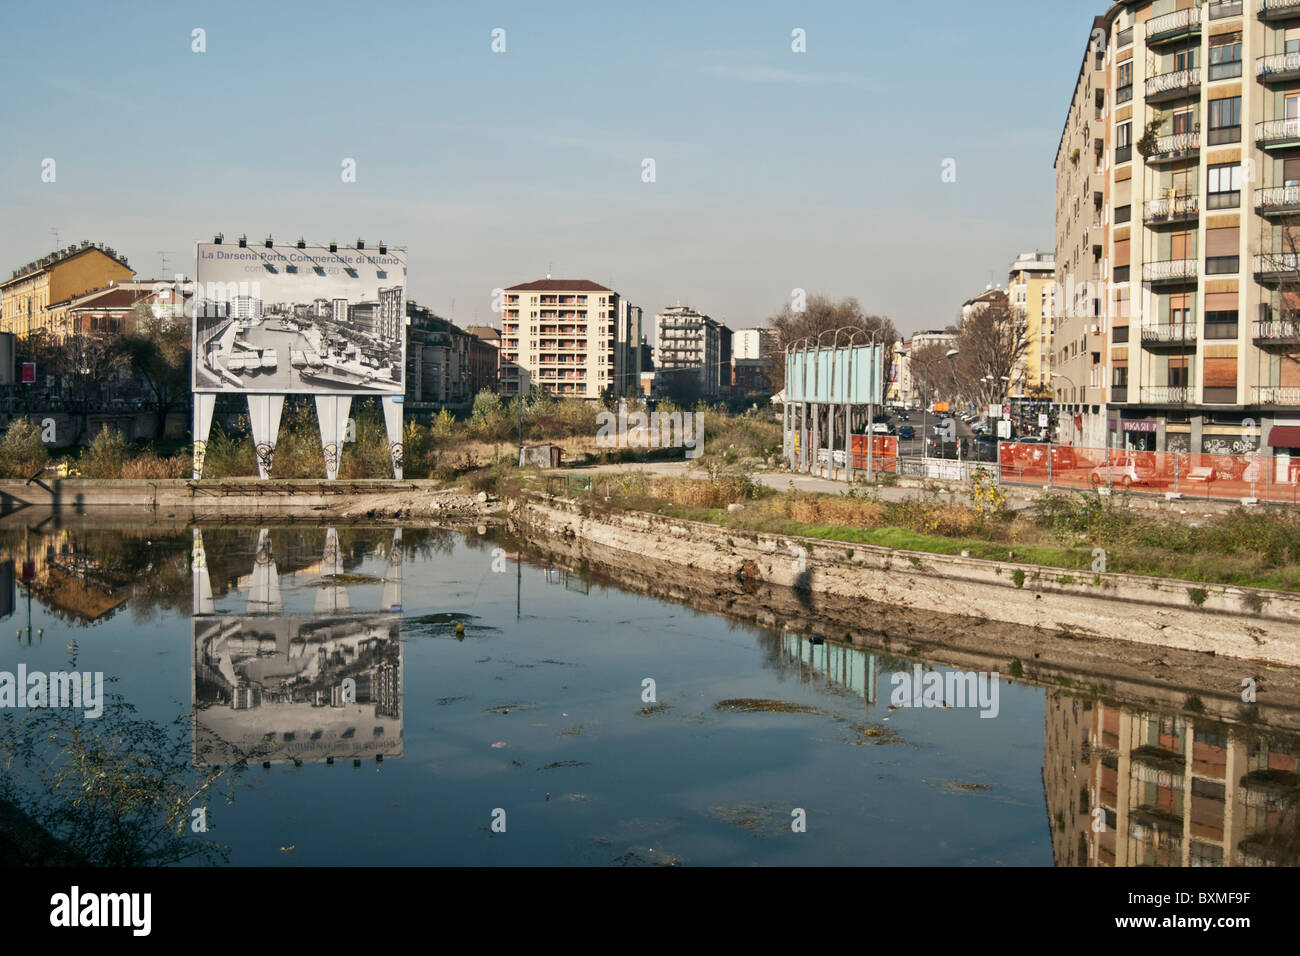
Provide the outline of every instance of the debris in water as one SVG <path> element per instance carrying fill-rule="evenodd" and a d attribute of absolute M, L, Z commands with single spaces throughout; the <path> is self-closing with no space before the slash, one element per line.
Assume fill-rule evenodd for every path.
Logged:
<path fill-rule="evenodd" d="M 808 713 L 826 715 L 827 711 L 814 707 L 781 700 L 741 698 L 724 700 L 715 704 L 715 709 L 748 712 Z"/>
<path fill-rule="evenodd" d="M 497 741 L 499 742 L 494 742 L 491 746 L 492 748 L 497 749 L 503 748 L 507 746 L 506 742 L 502 741 Z"/>

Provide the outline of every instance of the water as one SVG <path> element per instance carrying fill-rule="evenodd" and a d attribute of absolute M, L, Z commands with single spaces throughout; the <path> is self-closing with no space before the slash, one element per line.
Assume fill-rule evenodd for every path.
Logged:
<path fill-rule="evenodd" d="M 948 668 L 753 626 L 607 585 L 598 574 L 547 566 L 487 537 L 413 528 L 159 528 L 0 532 L 0 609 L 18 633 L 0 654 L 0 670 L 60 670 L 103 671 L 142 718 L 179 743 L 170 779 L 202 779 L 245 755 L 250 765 L 189 806 L 204 809 L 208 830 L 179 840 L 213 840 L 236 865 L 590 864 L 1173 865 L 1296 860 L 1294 727 L 1246 726 L 1210 716 L 998 678 L 995 718 L 974 707 L 890 707 L 896 684 L 918 664 L 943 676 Z M 747 699 L 783 702 L 777 712 L 718 704 Z"/>

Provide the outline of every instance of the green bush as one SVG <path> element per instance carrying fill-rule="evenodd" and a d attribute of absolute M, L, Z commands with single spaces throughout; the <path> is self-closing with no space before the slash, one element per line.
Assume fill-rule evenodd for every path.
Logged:
<path fill-rule="evenodd" d="M 0 442 L 0 477 L 11 478 L 26 478 L 43 469 L 48 460 L 48 451 L 41 438 L 41 429 L 28 419 L 19 418 L 12 421 Z"/>
<path fill-rule="evenodd" d="M 117 429 L 103 428 L 93 438 L 89 444 L 83 451 L 76 467 L 82 477 L 99 479 L 122 478 L 123 466 L 131 455 L 132 449 Z"/>

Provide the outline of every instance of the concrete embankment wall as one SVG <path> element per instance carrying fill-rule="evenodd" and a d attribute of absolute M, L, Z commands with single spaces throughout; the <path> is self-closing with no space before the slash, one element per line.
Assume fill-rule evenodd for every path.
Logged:
<path fill-rule="evenodd" d="M 817 539 L 744 532 L 643 513 L 596 513 L 570 501 L 535 498 L 511 503 L 512 518 L 535 535 L 575 537 L 627 555 L 631 563 L 641 554 L 710 575 L 863 601 L 863 615 L 887 615 L 892 607 L 935 612 L 1038 629 L 1063 637 L 1100 638 L 1300 666 L 1300 594 L 1123 574 L 1084 575 L 1035 566 L 832 542 Z"/>
<path fill-rule="evenodd" d="M 17 480 L 0 481 L 0 516 L 13 515 L 30 508 L 76 513 L 119 508 L 160 516 L 175 513 L 245 517 L 276 515 L 309 517 L 343 512 L 356 517 L 374 511 L 376 517 L 398 517 L 438 512 L 442 509 L 479 510 L 471 496 L 441 489 L 432 481 L 354 480 L 327 481 L 314 479 L 257 480 L 252 478 L 194 482 L 185 479 L 137 480 L 117 479 L 103 480 L 44 477 L 32 482 Z"/>

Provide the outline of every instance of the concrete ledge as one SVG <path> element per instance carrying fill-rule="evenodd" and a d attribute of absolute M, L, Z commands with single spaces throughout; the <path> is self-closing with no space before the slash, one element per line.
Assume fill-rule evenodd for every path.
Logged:
<path fill-rule="evenodd" d="M 652 554 L 659 560 L 729 578 L 774 584 L 806 592 L 863 600 L 864 613 L 885 614 L 891 605 L 1030 627 L 1066 636 L 1084 636 L 1300 666 L 1300 595 L 1289 592 L 1243 588 L 1126 574 L 1089 574 L 1007 562 L 905 551 L 815 539 L 744 532 L 643 513 L 584 514 L 579 504 L 556 499 L 512 502 L 512 518 L 537 533 L 580 538 L 629 555 Z"/>

